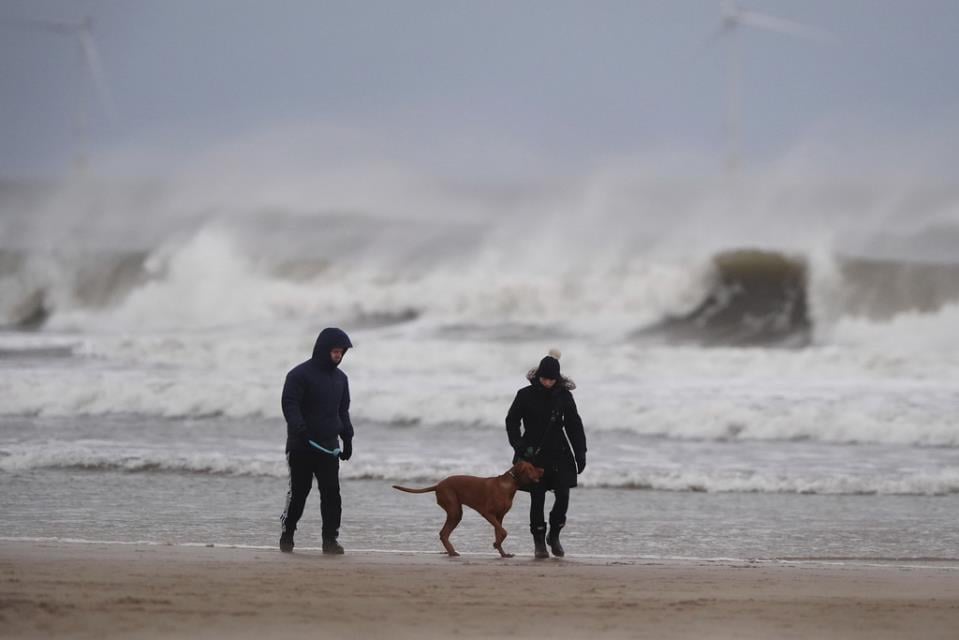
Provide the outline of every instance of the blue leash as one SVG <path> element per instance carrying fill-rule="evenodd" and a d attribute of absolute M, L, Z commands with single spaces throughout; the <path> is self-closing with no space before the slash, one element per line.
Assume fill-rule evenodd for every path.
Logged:
<path fill-rule="evenodd" d="M 336 449 L 331 450 L 324 447 L 309 439 L 308 442 L 312 447 L 335 457 L 338 457 L 342 451 L 339 447 L 334 448 Z"/>

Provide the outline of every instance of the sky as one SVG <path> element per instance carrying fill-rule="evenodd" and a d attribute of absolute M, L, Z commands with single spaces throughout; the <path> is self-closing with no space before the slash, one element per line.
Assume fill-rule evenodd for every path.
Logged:
<path fill-rule="evenodd" d="M 724 136 L 728 37 L 705 45 L 721 23 L 720 3 L 715 0 L 355 0 L 336 2 L 297 0 L 0 0 L 0 177 L 57 176 L 81 156 L 113 173 L 165 173 L 238 149 L 267 163 L 287 155 L 311 162 L 311 149 L 323 146 L 325 163 L 354 153 L 412 162 L 467 175 L 579 171 L 620 157 L 694 157 L 705 166 L 720 166 L 728 149 Z M 830 42 L 747 29 L 739 33 L 743 75 L 741 151 L 744 163 L 760 166 L 811 144 L 829 144 L 895 160 L 903 149 L 955 148 L 959 129 L 959 3 L 951 0 L 741 0 L 742 7 L 820 27 L 834 34 Z M 22 28 L 19 19 L 78 21 L 88 16 L 93 20 L 94 37 L 116 114 L 103 110 L 80 58 L 77 38 Z"/>

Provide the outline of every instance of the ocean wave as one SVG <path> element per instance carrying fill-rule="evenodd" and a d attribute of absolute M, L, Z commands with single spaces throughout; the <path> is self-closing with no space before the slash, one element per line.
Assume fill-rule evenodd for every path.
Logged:
<path fill-rule="evenodd" d="M 663 471 L 641 471 L 622 474 L 613 472 L 602 473 L 584 480 L 581 484 L 587 487 L 686 492 L 725 493 L 752 493 L 846 495 L 922 495 L 935 496 L 959 493 L 959 472 L 953 469 L 925 472 L 894 477 L 879 475 L 852 476 L 841 473 L 829 474 L 819 470 L 805 474 L 786 474 L 731 472 Z"/>
<path fill-rule="evenodd" d="M 838 255 L 814 260 L 809 256 L 759 250 L 730 250 L 713 256 L 708 291 L 701 302 L 688 313 L 669 316 L 637 332 L 636 336 L 642 338 L 656 337 L 669 342 L 706 345 L 804 347 L 817 337 L 830 335 L 820 325 L 818 333 L 816 323 L 832 325 L 844 318 L 863 318 L 877 325 L 905 314 L 933 315 L 959 301 L 959 263 L 938 264 L 862 258 Z"/>
<path fill-rule="evenodd" d="M 959 299 L 957 188 L 953 182 L 917 181 L 894 175 L 872 180 L 811 174 L 789 164 L 746 176 L 736 190 L 723 180 L 662 174 L 643 164 L 597 166 L 582 175 L 507 184 L 466 183 L 411 166 L 384 168 L 378 156 L 371 166 L 331 164 L 310 172 L 286 171 L 246 178 L 186 175 L 166 181 L 77 180 L 58 185 L 5 181 L 0 193 L 0 327 L 145 332 L 279 324 L 322 318 L 373 327 L 423 323 L 447 335 L 523 341 L 609 329 L 622 339 L 646 328 L 644 335 L 693 344 L 795 346 L 828 339 L 828 328 L 837 318 L 864 317 L 879 322 L 906 313 L 932 314 Z M 217 175 L 223 166 L 205 167 Z"/>
<path fill-rule="evenodd" d="M 623 469 L 612 469 L 600 459 L 579 480 L 580 487 L 681 492 L 864 495 L 914 495 L 935 496 L 959 493 L 959 471 L 952 468 L 894 474 L 883 472 L 851 474 L 838 471 L 831 473 L 816 469 L 786 472 L 728 470 L 722 469 L 685 470 L 659 469 L 637 470 L 635 463 Z M 46 449 L 0 453 L 0 471 L 7 473 L 25 473 L 45 469 L 146 474 L 193 474 L 217 476 L 285 479 L 288 474 L 286 462 L 281 455 L 246 458 L 213 453 L 129 452 L 122 454 L 72 448 L 59 451 Z M 428 486 L 450 475 L 463 474 L 489 477 L 501 474 L 504 470 L 492 462 L 472 462 L 462 459 L 431 460 L 423 459 L 395 461 L 386 456 L 377 459 L 355 460 L 340 465 L 342 480 L 396 482 L 419 486 Z"/>
<path fill-rule="evenodd" d="M 714 268 L 708 294 L 692 311 L 682 315 L 667 318 L 638 332 L 636 336 L 641 338 L 658 337 L 673 342 L 709 345 L 760 346 L 782 346 L 801 347 L 809 344 L 812 334 L 812 325 L 807 302 L 807 264 L 803 258 L 762 251 L 741 250 L 722 253 L 712 259 Z"/>
<path fill-rule="evenodd" d="M 233 230 L 212 226 L 151 252 L 109 251 L 69 254 L 0 250 L 0 327 L 79 330 L 186 329 L 260 325 L 322 316 L 351 327 L 383 327 L 417 322 L 444 338 L 518 342 L 565 338 L 598 326 L 629 338 L 693 345 L 802 347 L 831 339 L 831 328 L 845 319 L 860 318 L 879 325 L 907 313 L 933 315 L 959 300 L 959 266 L 831 255 L 823 256 L 761 249 L 732 249 L 675 261 L 624 254 L 583 265 L 572 264 L 559 274 L 501 271 L 502 258 L 475 252 L 450 257 L 436 248 L 432 264 L 387 259 L 359 265 L 343 255 L 338 262 L 323 257 L 276 263 L 274 258 L 256 255 Z"/>
<path fill-rule="evenodd" d="M 136 473 L 187 473 L 234 476 L 286 477 L 286 463 L 282 458 L 240 459 L 217 453 L 195 454 L 187 452 L 178 453 L 162 452 L 129 452 L 119 453 L 115 450 L 101 451 L 79 447 L 65 447 L 49 444 L 42 447 L 22 447 L 17 450 L 0 452 L 0 470 L 10 473 L 19 473 L 40 469 L 57 469 L 81 471 L 110 471 Z"/>
<path fill-rule="evenodd" d="M 74 356 L 83 349 L 84 341 L 74 336 L 51 336 L 34 333 L 18 333 L 9 334 L 0 333 L 0 360 L 7 359 L 52 359 L 69 358 Z"/>
<path fill-rule="evenodd" d="M 630 434 L 686 441 L 806 441 L 843 444 L 875 443 L 914 446 L 959 447 L 959 431 L 955 429 L 956 389 L 948 381 L 957 368 L 895 357 L 884 360 L 867 353 L 860 358 L 836 350 L 795 352 L 759 351 L 718 351 L 706 359 L 696 351 L 665 348 L 630 351 L 614 346 L 589 350 L 590 359 L 568 370 L 581 384 L 575 395 L 589 432 Z M 116 367 L 96 361 L 65 366 L 56 362 L 18 369 L 16 375 L 0 376 L 0 415 L 67 421 L 89 417 L 129 416 L 131 425 L 158 420 L 220 420 L 246 424 L 270 424 L 269 429 L 282 432 L 279 392 L 289 353 L 296 353 L 296 345 L 242 342 L 215 341 L 205 350 L 164 340 L 139 344 L 128 357 L 138 368 Z M 351 365 L 363 374 L 351 377 L 352 415 L 355 425 L 382 425 L 405 430 L 454 430 L 466 434 L 499 433 L 513 393 L 523 384 L 481 372 L 524 371 L 530 366 L 504 345 L 498 350 L 467 342 L 430 348 L 416 342 L 351 354 Z M 229 363 L 229 372 L 203 364 L 206 358 Z M 167 358 L 180 366 L 166 366 Z M 503 366 L 508 357 L 517 362 Z"/>
<path fill-rule="evenodd" d="M 108 308 L 119 303 L 132 291 L 147 282 L 149 275 L 145 265 L 150 253 L 143 251 L 109 250 L 33 250 L 0 248 L 0 327 L 35 328 L 43 326 L 53 314 L 67 309 L 84 308 L 93 309 Z"/>

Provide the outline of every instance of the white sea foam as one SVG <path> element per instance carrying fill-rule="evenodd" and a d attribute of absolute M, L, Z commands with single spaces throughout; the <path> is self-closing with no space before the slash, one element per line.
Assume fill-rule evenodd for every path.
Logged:
<path fill-rule="evenodd" d="M 571 338 L 562 343 L 564 370 L 580 384 L 575 396 L 589 429 L 688 439 L 729 440 L 809 440 L 827 442 L 959 446 L 954 420 L 959 401 L 955 383 L 959 361 L 945 353 L 904 356 L 865 347 L 837 346 L 791 351 L 648 347 Z M 127 414 L 173 418 L 224 416 L 241 419 L 279 419 L 279 392 L 285 372 L 310 352 L 313 336 L 302 329 L 300 333 L 229 332 L 85 336 L 67 361 L 37 359 L 0 379 L 0 414 L 11 416 L 103 416 Z M 525 384 L 523 375 L 553 344 L 532 345 L 430 337 L 429 330 L 415 324 L 406 328 L 361 330 L 353 333 L 355 345 L 343 367 L 351 376 L 353 422 L 404 425 L 459 425 L 481 429 L 500 429 L 513 392 Z M 33 348 L 77 344 L 77 338 L 53 334 L 48 341 L 5 337 L 2 348 Z"/>
<path fill-rule="evenodd" d="M 689 492 L 920 495 L 942 495 L 959 493 L 959 472 L 941 455 L 927 468 L 900 468 L 894 471 L 877 463 L 874 468 L 857 468 L 855 464 L 833 469 L 824 460 L 803 462 L 757 461 L 753 463 L 710 460 L 706 450 L 685 449 L 686 460 L 680 463 L 651 444 L 642 455 L 631 457 L 620 452 L 611 458 L 598 451 L 588 471 L 580 477 L 580 486 Z M 0 449 L 0 472 L 23 473 L 46 469 L 64 469 L 132 473 L 175 473 L 283 478 L 288 474 L 285 461 L 276 451 L 242 452 L 226 447 L 217 452 L 205 447 L 137 448 L 135 444 L 46 442 L 41 445 L 13 445 Z M 487 477 L 501 474 L 506 463 L 495 456 L 445 450 L 430 454 L 415 451 L 393 452 L 373 447 L 357 459 L 340 465 L 342 479 L 383 481 L 411 486 L 428 486 L 449 475 L 466 474 Z"/>

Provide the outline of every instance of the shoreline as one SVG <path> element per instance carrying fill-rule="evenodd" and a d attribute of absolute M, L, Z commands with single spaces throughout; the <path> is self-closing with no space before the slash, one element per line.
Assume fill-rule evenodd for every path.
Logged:
<path fill-rule="evenodd" d="M 411 638 L 458 637 L 655 638 L 910 638 L 920 627 L 924 638 L 953 638 L 959 625 L 959 566 L 938 564 L 917 566 L 826 564 L 819 562 L 574 557 L 564 560 L 534 561 L 530 555 L 503 560 L 492 554 L 467 554 L 455 560 L 436 553 L 349 550 L 345 556 L 329 557 L 306 547 L 289 556 L 271 548 L 258 549 L 230 546 L 0 540 L 0 622 L 10 637 L 291 637 L 309 633 L 323 637 Z"/>
<path fill-rule="evenodd" d="M 744 558 L 719 556 L 711 557 L 568 553 L 564 561 L 587 565 L 615 565 L 676 564 L 773 566 L 850 567 L 879 567 L 905 569 L 936 569 L 946 571 L 959 571 L 959 557 L 885 557 L 863 556 L 757 557 Z M 258 552 L 277 551 L 276 545 L 262 545 L 227 543 L 189 542 L 174 542 L 143 540 L 97 540 L 62 536 L 48 537 L 0 536 L 0 549 L 6 544 L 77 545 L 136 547 L 181 547 L 187 549 L 228 549 Z M 435 556 L 446 557 L 442 550 L 420 550 L 377 548 L 350 548 L 350 554 L 368 556 L 372 559 L 379 555 L 429 558 Z M 458 551 L 465 558 L 479 559 L 496 557 L 496 552 Z M 321 554 L 322 546 L 297 545 L 296 551 Z M 532 559 L 532 554 L 521 551 L 513 560 Z"/>

